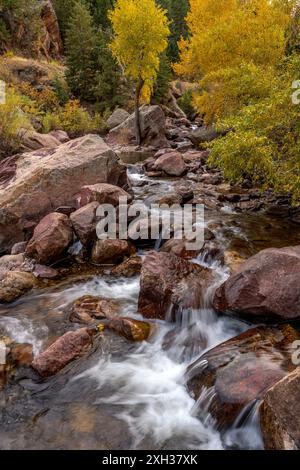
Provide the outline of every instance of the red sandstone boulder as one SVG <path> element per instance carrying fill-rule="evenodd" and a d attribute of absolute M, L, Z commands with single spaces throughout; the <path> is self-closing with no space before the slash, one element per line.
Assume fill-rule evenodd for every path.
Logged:
<path fill-rule="evenodd" d="M 29 242 L 26 248 L 26 254 L 34 258 L 43 263 L 48 263 L 57 260 L 62 253 L 66 250 L 72 241 L 73 237 L 73 233 L 71 223 L 69 219 L 66 215 L 58 213 L 51 213 L 42 219 L 36 227 L 32 238 Z"/>
<path fill-rule="evenodd" d="M 174 319 L 175 315 L 179 308 L 192 308 L 197 309 L 204 306 L 204 295 L 207 288 L 214 281 L 214 275 L 212 271 L 208 269 L 187 261 L 171 253 L 157 252 L 149 252 L 142 263 L 139 300 L 139 312 L 147 318 Z"/>
<path fill-rule="evenodd" d="M 105 240 L 97 240 L 93 247 L 91 255 L 91 259 L 93 263 L 98 264 L 113 264 L 122 261 L 127 256 L 134 254 L 136 250 L 134 246 L 129 242 L 125 240 L 115 239 L 109 239 Z"/>
<path fill-rule="evenodd" d="M 174 151 L 170 151 L 169 153 L 164 154 L 157 159 L 153 165 L 152 168 L 153 171 L 162 171 L 166 174 L 170 176 L 174 176 L 178 177 L 183 175 L 187 170 L 187 168 L 182 156 L 179 152 Z"/>
<path fill-rule="evenodd" d="M 300 246 L 277 249 L 273 248 L 264 250 L 249 259 L 239 267 L 237 273 L 231 276 L 217 291 L 214 298 L 214 308 L 218 311 L 231 313 L 237 315 L 249 317 L 253 319 L 264 319 L 276 321 L 280 319 L 295 319 L 300 317 Z"/>
<path fill-rule="evenodd" d="M 82 207 L 70 215 L 70 219 L 72 223 L 75 232 L 77 236 L 83 245 L 87 245 L 94 240 L 96 240 L 96 230 L 97 216 L 96 214 L 99 203 L 95 201 Z"/>
<path fill-rule="evenodd" d="M 294 341 L 299 339 L 299 333 L 288 324 L 279 328 L 261 327 L 252 329 L 219 345 L 203 355 L 193 364 L 188 369 L 188 386 L 196 400 L 207 390 L 211 390 L 210 396 L 214 396 L 209 405 L 209 410 L 221 428 L 231 425 L 245 406 L 264 397 L 268 389 L 273 386 L 295 368 L 291 359 L 290 349 Z M 202 406 L 205 406 L 205 399 L 203 398 Z"/>
<path fill-rule="evenodd" d="M 32 363 L 32 367 L 43 377 L 48 377 L 53 375 L 60 371 L 68 364 L 88 351 L 92 345 L 92 339 L 95 332 L 93 329 L 83 328 L 78 330 L 66 333 L 58 339 L 47 349 L 36 357 Z"/>
<path fill-rule="evenodd" d="M 260 407 L 260 423 L 266 450 L 300 450 L 300 403 L 299 399 L 300 383 L 300 367 L 297 367 L 294 371 L 287 375 L 268 390 Z"/>
<path fill-rule="evenodd" d="M 111 204 L 114 206 L 118 206 L 120 197 L 126 197 L 129 204 L 132 200 L 132 196 L 120 187 L 109 184 L 101 183 L 93 185 L 87 186 L 82 187 L 77 197 L 77 202 L 79 207 L 82 207 L 92 202 L 97 202 L 100 204 Z"/>
<path fill-rule="evenodd" d="M 140 119 L 142 142 L 143 146 L 152 146 L 156 148 L 168 147 L 168 142 L 166 138 L 165 116 L 161 108 L 157 106 L 144 106 L 140 108 Z M 131 144 L 136 142 L 135 121 L 135 115 L 131 114 L 126 120 L 116 127 L 110 130 L 107 140 L 110 142 L 125 145 Z"/>

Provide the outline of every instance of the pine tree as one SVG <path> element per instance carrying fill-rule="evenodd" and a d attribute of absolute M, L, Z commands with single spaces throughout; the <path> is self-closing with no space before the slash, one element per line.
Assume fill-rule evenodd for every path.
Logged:
<path fill-rule="evenodd" d="M 86 5 L 80 1 L 75 2 L 66 34 L 66 53 L 67 71 L 66 75 L 69 86 L 72 92 L 77 96 L 87 100 L 93 100 L 93 89 L 95 81 L 95 69 L 94 56 L 97 45 L 97 35 L 93 26 L 92 18 Z"/>
<path fill-rule="evenodd" d="M 168 59 L 172 62 L 177 62 L 180 56 L 178 44 L 179 40 L 182 38 L 186 39 L 188 36 L 188 29 L 186 21 L 186 17 L 189 9 L 189 0 L 159 0 L 158 2 L 162 7 L 166 9 L 168 13 L 168 17 L 170 21 L 170 29 L 171 33 L 169 38 L 169 42 L 167 52 Z"/>
<path fill-rule="evenodd" d="M 67 31 L 72 14 L 74 6 L 76 0 L 54 0 L 53 3 L 58 20 L 62 39 L 64 43 L 65 41 L 66 31 Z"/>
<path fill-rule="evenodd" d="M 110 27 L 110 22 L 108 18 L 108 11 L 112 9 L 114 7 L 115 1 L 116 0 L 86 0 L 87 5 L 88 5 L 95 24 L 97 27 L 101 27 L 106 30 Z"/>
<path fill-rule="evenodd" d="M 97 47 L 95 51 L 95 69 L 96 69 L 94 86 L 92 91 L 94 97 L 97 102 L 97 108 L 101 111 L 105 111 L 107 108 L 111 110 L 118 106 L 123 106 L 127 96 L 125 83 L 119 66 L 113 57 L 111 51 L 108 47 L 108 43 L 111 38 L 111 34 L 109 30 L 105 30 L 99 29 L 97 36 Z"/>
<path fill-rule="evenodd" d="M 153 103 L 164 104 L 168 99 L 170 83 L 172 79 L 172 71 L 169 59 L 165 51 L 160 58 L 160 64 L 159 69 L 154 87 L 153 94 L 153 100 L 152 98 Z"/>

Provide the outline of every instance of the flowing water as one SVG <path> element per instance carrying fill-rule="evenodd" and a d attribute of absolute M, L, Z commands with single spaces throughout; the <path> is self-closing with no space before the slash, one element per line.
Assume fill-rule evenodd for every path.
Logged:
<path fill-rule="evenodd" d="M 155 333 L 148 342 L 137 345 L 108 332 L 85 360 L 76 361 L 59 374 L 45 381 L 39 381 L 35 374 L 19 374 L 15 384 L 2 392 L 0 403 L 0 449 L 129 449 L 186 449 L 263 448 L 258 422 L 258 402 L 244 409 L 229 430 L 221 431 L 210 414 L 210 405 L 214 397 L 214 389 L 204 389 L 196 402 L 186 387 L 188 366 L 211 348 L 248 329 L 252 325 L 227 317 L 218 317 L 211 307 L 212 296 L 215 290 L 230 274 L 220 261 L 204 254 L 195 261 L 214 270 L 215 282 L 206 293 L 204 307 L 200 310 L 181 310 L 177 315 L 175 323 L 156 321 Z M 86 294 L 97 295 L 117 300 L 122 305 L 122 315 L 142 319 L 137 310 L 139 279 L 112 279 L 108 275 L 71 278 L 66 282 L 31 293 L 11 305 L 0 307 L 0 327 L 16 342 L 33 344 L 35 355 L 51 341 L 71 328 L 66 312 L 74 300 Z M 226 206 L 221 211 L 206 213 L 206 226 L 217 226 L 216 237 L 224 247 L 238 246 L 241 252 L 245 251 L 248 256 L 268 246 L 282 246 L 299 242 L 299 230 L 294 226 L 258 215 L 236 214 Z M 134 188 L 135 198 L 149 203 L 159 195 L 167 194 L 175 183 L 171 180 L 149 180 L 135 168 L 128 171 Z"/>

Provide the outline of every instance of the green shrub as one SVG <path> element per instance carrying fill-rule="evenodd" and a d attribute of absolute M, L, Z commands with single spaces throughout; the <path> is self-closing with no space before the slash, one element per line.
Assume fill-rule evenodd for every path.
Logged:
<path fill-rule="evenodd" d="M 31 127 L 30 121 L 24 113 L 22 109 L 23 104 L 22 97 L 12 89 L 8 89 L 6 95 L 6 100 L 5 104 L 0 104 L 0 157 L 2 158 L 18 151 L 21 143 L 21 130 L 26 129 Z"/>
<path fill-rule="evenodd" d="M 278 70 L 273 82 L 273 87 L 268 97 L 252 105 L 246 106 L 234 116 L 219 121 L 217 127 L 221 129 L 234 129 L 225 136 L 211 143 L 212 151 L 209 162 L 213 165 L 219 167 L 228 179 L 236 182 L 246 177 L 251 179 L 255 182 L 263 181 L 266 186 L 275 188 L 276 192 L 290 194 L 294 203 L 300 204 L 300 106 L 292 103 L 291 95 L 292 91 L 291 86 L 293 81 L 300 76 L 300 57 L 296 55 L 286 60 Z"/>
<path fill-rule="evenodd" d="M 78 100 L 71 100 L 64 107 L 52 113 L 50 112 L 46 113 L 42 120 L 43 128 L 43 132 L 47 133 L 53 130 L 61 129 L 66 131 L 71 137 L 77 137 L 91 132 L 102 133 L 106 130 L 106 122 L 104 117 L 97 113 L 92 117 L 85 108 L 81 107 Z"/>
<path fill-rule="evenodd" d="M 191 90 L 186 90 L 182 96 L 178 99 L 178 104 L 180 107 L 184 112 L 189 119 L 193 119 L 195 115 L 195 109 L 193 105 L 193 91 Z"/>

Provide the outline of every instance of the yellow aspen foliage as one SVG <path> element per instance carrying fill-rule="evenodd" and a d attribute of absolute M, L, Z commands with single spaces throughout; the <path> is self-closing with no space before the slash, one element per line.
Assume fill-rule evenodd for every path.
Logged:
<path fill-rule="evenodd" d="M 158 72 L 160 61 L 160 56 L 166 48 L 168 44 L 167 40 L 170 33 L 169 26 L 169 22 L 166 15 L 166 11 L 157 5 L 154 0 L 117 0 L 114 10 L 109 12 L 109 17 L 113 26 L 114 37 L 110 45 L 113 54 L 120 63 L 124 70 L 125 74 L 137 83 L 142 80 L 146 89 L 143 90 L 145 100 L 149 101 L 153 86 Z"/>
<path fill-rule="evenodd" d="M 132 80 L 135 86 L 136 98 L 136 104 L 137 126 L 139 126 L 138 107 L 139 109 L 140 98 L 145 103 L 149 102 L 159 68 L 161 55 L 167 47 L 168 43 L 168 37 L 170 33 L 169 22 L 166 11 L 156 4 L 155 0 L 117 0 L 114 9 L 110 11 L 108 15 L 111 22 L 114 35 L 110 47 L 114 56 L 120 64 L 126 76 Z M 137 128 L 137 139 L 140 144 L 140 130 Z"/>
<path fill-rule="evenodd" d="M 191 8 L 187 18 L 190 35 L 189 40 L 181 40 L 179 45 L 181 53 L 181 62 L 175 66 L 176 72 L 187 77 L 198 79 L 209 73 L 218 71 L 222 68 L 232 68 L 243 62 L 267 66 L 276 64 L 284 52 L 286 41 L 285 33 L 289 18 L 288 10 L 291 2 L 272 2 L 268 0 L 190 0 Z"/>
<path fill-rule="evenodd" d="M 214 124 L 216 128 L 222 132 L 222 136 L 208 145 L 212 148 L 208 164 L 219 168 L 227 179 L 233 182 L 241 182 L 245 177 L 266 188 L 272 187 L 279 193 L 284 193 L 290 195 L 294 204 L 300 204 L 300 106 L 292 103 L 292 84 L 300 78 L 300 62 L 297 46 L 297 35 L 300 20 L 296 13 L 299 6 L 299 0 L 190 0 L 191 8 L 187 18 L 190 35 L 188 39 L 180 41 L 181 62 L 174 67 L 178 74 L 198 82 L 200 87 L 193 97 L 193 105 L 204 118 L 205 124 Z"/>

